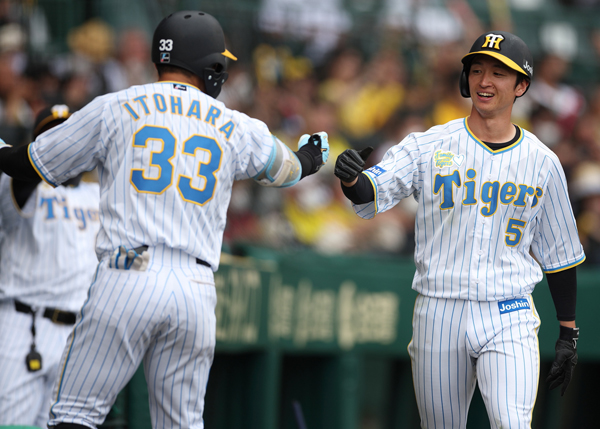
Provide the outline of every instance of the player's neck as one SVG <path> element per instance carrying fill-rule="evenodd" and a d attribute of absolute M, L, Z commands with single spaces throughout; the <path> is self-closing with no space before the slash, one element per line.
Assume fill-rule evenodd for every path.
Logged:
<path fill-rule="evenodd" d="M 204 85 L 202 81 L 196 76 L 189 76 L 181 73 L 169 72 L 165 72 L 160 75 L 157 82 L 177 82 L 191 85 L 199 89 L 204 92 Z"/>
<path fill-rule="evenodd" d="M 467 120 L 468 126 L 472 133 L 480 140 L 491 143 L 504 143 L 514 138 L 515 130 L 512 124 L 510 114 L 497 116 L 490 118 L 485 118 L 480 115 L 474 108 Z"/>

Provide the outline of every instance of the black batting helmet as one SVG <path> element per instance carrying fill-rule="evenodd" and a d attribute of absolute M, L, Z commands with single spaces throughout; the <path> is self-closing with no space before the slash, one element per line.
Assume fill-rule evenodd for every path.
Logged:
<path fill-rule="evenodd" d="M 152 48 L 152 63 L 176 66 L 191 72 L 203 80 L 207 94 L 216 98 L 220 92 L 222 84 L 226 81 L 228 75 L 226 71 L 226 58 L 237 60 L 225 47 L 225 40 L 223 31 L 219 23 L 213 16 L 201 11 L 179 11 L 168 16 L 159 23 L 153 35 Z"/>
<path fill-rule="evenodd" d="M 459 83 L 461 95 L 466 98 L 470 98 L 470 93 L 468 85 L 468 75 L 473 56 L 477 54 L 482 54 L 491 56 L 497 59 L 512 69 L 524 75 L 529 83 L 533 75 L 533 59 L 528 47 L 522 39 L 515 35 L 504 31 L 491 31 L 482 35 L 475 41 L 470 50 L 462 59 L 463 67 Z"/>
<path fill-rule="evenodd" d="M 54 106 L 47 107 L 40 111 L 37 115 L 34 122 L 33 139 L 34 140 L 45 131 L 67 120 L 72 115 L 67 105 L 52 105 Z"/>

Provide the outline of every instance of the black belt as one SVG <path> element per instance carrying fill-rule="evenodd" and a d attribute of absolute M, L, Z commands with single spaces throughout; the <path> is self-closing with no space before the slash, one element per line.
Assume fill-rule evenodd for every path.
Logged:
<path fill-rule="evenodd" d="M 76 321 L 76 314 L 71 312 L 65 311 L 60 310 L 55 308 L 46 308 L 42 316 L 48 319 L 55 323 L 60 323 L 68 325 L 74 325 Z M 15 300 L 15 307 L 16 311 L 23 313 L 30 314 L 34 314 L 34 311 L 32 307 L 26 304 L 19 301 Z"/>
<path fill-rule="evenodd" d="M 136 253 L 140 254 L 148 249 L 148 246 L 144 245 L 133 249 Z M 197 264 L 205 266 L 210 268 L 210 264 L 205 261 L 198 258 L 195 258 Z"/>

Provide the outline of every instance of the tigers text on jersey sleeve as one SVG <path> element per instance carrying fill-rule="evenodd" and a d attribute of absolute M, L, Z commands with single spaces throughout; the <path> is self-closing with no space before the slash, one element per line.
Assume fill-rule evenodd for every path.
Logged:
<path fill-rule="evenodd" d="M 30 158 L 41 176 L 51 184 L 59 183 L 97 165 L 99 169 L 101 226 L 97 246 L 98 257 L 103 257 L 121 245 L 130 248 L 163 244 L 208 262 L 215 271 L 218 266 L 223 234 L 233 181 L 253 177 L 263 170 L 272 150 L 274 140 L 265 124 L 226 107 L 220 102 L 204 94 L 195 87 L 175 82 L 160 82 L 132 88 L 97 98 L 62 124 L 46 133 L 30 146 Z"/>
<path fill-rule="evenodd" d="M 523 130 L 520 140 L 505 148 L 493 151 L 471 133 L 465 119 L 459 119 L 421 133 L 411 134 L 387 152 L 380 163 L 364 172 L 372 182 L 375 190 L 375 202 L 354 206 L 356 213 L 363 218 L 369 218 L 392 207 L 412 193 L 419 203 L 415 228 L 416 242 L 415 257 L 416 271 L 412 288 L 430 297 L 491 301 L 529 294 L 542 278 L 542 269 L 546 272 L 560 271 L 579 264 L 585 259 L 568 196 L 564 173 L 557 156 L 532 134 Z"/>
<path fill-rule="evenodd" d="M 14 298 L 39 307 L 53 307 L 75 312 L 79 310 L 87 295 L 87 291 L 98 263 L 97 257 L 94 251 L 96 237 L 99 227 L 99 184 L 83 182 L 77 187 L 62 187 L 53 188 L 44 182 L 40 183 L 27 201 L 22 210 L 18 208 L 13 198 L 11 177 L 3 176 L 0 182 L 0 212 L 2 216 L 2 226 L 5 236 L 1 246 L 0 273 L 0 298 Z"/>

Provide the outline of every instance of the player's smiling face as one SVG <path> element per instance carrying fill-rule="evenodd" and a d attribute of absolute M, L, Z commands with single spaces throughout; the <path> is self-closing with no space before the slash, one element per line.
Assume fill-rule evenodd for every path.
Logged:
<path fill-rule="evenodd" d="M 492 118 L 504 114 L 510 115 L 515 98 L 523 94 L 527 87 L 526 81 L 521 81 L 517 86 L 517 72 L 491 56 L 479 54 L 475 56 L 471 64 L 469 75 L 469 87 L 474 109 L 484 118 Z"/>

